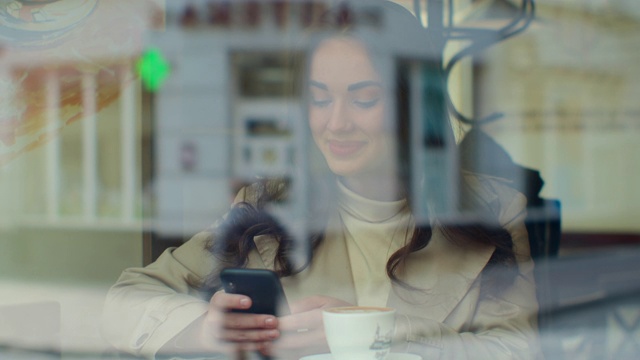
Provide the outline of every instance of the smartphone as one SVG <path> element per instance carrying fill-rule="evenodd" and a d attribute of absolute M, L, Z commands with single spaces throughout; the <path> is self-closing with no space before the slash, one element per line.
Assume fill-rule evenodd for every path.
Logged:
<path fill-rule="evenodd" d="M 252 305 L 249 309 L 233 310 L 239 312 L 262 314 L 268 314 L 276 316 L 281 316 L 290 314 L 290 312 L 282 286 L 276 273 L 270 270 L 262 269 L 227 268 L 222 270 L 220 276 L 222 285 L 225 292 L 229 293 L 246 295 L 250 297 L 252 301 Z"/>

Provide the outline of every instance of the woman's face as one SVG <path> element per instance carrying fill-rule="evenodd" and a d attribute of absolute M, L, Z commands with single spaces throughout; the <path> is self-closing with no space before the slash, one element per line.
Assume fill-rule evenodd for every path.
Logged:
<path fill-rule="evenodd" d="M 390 157 L 391 149 L 388 128 L 385 124 L 386 106 L 385 93 L 380 74 L 375 70 L 368 53 L 364 46 L 356 40 L 348 38 L 337 38 L 323 41 L 316 50 L 311 59 L 309 82 L 309 122 L 314 141 L 324 156 L 331 170 L 337 175 L 348 178 L 363 175 L 373 175 L 384 169 Z"/>

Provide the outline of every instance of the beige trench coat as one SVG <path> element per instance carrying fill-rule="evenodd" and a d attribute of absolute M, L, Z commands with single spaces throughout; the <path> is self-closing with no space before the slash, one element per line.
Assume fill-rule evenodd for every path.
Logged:
<path fill-rule="evenodd" d="M 426 291 L 416 292 L 394 285 L 388 297 L 388 306 L 396 308 L 398 315 L 394 351 L 416 353 L 427 359 L 528 359 L 540 357 L 537 333 L 537 305 L 532 262 L 530 258 L 526 229 L 523 222 L 525 215 L 525 197 L 497 179 L 466 176 L 479 196 L 497 214 L 501 223 L 512 235 L 518 262 L 519 274 L 511 287 L 499 295 L 481 295 L 481 273 L 495 249 L 491 246 L 478 244 L 461 246 L 448 241 L 436 228 L 429 246 L 409 256 L 404 281 Z M 207 303 L 197 297 L 198 291 L 187 284 L 200 281 L 213 271 L 220 271 L 219 266 L 203 247 L 211 234 L 203 231 L 180 247 L 167 250 L 152 264 L 144 268 L 126 269 L 107 295 L 102 327 L 105 338 L 118 349 L 141 356 L 151 357 L 174 336 L 207 311 Z M 294 277 L 281 279 L 289 302 L 317 294 L 335 297 L 356 304 L 354 286 L 350 266 L 344 240 L 340 235 L 325 239 L 314 255 L 313 265 Z M 272 268 L 276 248 L 274 240 L 267 235 L 254 238 L 257 251 L 250 252 L 248 268 Z M 253 202 L 255 194 L 242 190 L 235 201 Z"/>

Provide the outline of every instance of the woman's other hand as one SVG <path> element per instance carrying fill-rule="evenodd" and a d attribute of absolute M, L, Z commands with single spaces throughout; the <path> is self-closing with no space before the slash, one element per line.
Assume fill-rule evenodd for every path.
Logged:
<path fill-rule="evenodd" d="M 303 299 L 290 305 L 291 311 L 291 315 L 286 316 L 279 318 L 279 324 L 278 328 L 281 334 L 280 339 L 274 343 L 275 348 L 271 350 L 275 353 L 278 358 L 289 359 L 297 359 L 303 356 L 314 354 L 328 353 L 329 349 L 326 340 L 324 330 L 322 314 L 323 309 L 334 307 L 349 306 L 353 305 L 346 302 L 335 298 L 324 296 L 311 296 Z"/>

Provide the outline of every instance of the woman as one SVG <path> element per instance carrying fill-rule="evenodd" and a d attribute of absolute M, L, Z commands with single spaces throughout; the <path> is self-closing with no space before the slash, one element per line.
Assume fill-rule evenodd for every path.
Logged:
<path fill-rule="evenodd" d="M 461 210 L 478 214 L 477 222 L 461 224 L 442 221 L 435 216 L 416 224 L 407 196 L 406 167 L 398 163 L 390 94 L 394 92 L 382 61 L 374 55 L 381 51 L 379 29 L 368 30 L 355 26 L 343 17 L 330 15 L 341 30 L 315 42 L 306 71 L 309 128 L 314 141 L 332 175 L 329 183 L 316 176 L 319 186 L 312 186 L 314 198 L 311 217 L 316 225 L 310 239 L 313 250 L 310 263 L 299 269 L 290 260 L 295 244 L 282 227 L 264 209 L 271 203 L 287 196 L 286 183 L 270 179 L 241 189 L 231 211 L 208 231 L 199 234 L 179 248 L 166 251 L 156 262 L 145 268 L 127 269 L 109 293 L 105 309 L 104 335 L 118 348 L 137 354 L 176 353 L 232 354 L 240 349 L 289 358 L 328 352 L 321 317 L 322 308 L 355 304 L 396 307 L 398 315 L 393 351 L 417 353 L 424 358 L 533 358 L 537 356 L 536 323 L 537 304 L 526 231 L 523 225 L 525 198 L 499 180 L 461 173 L 460 192 Z M 231 313 L 229 310 L 249 308 L 252 299 L 219 291 L 219 270 L 228 267 L 269 268 L 280 274 L 292 315 L 277 318 L 269 315 Z M 397 5 L 383 2 L 383 30 L 400 31 L 405 41 L 424 45 L 424 31 L 412 15 Z"/>

